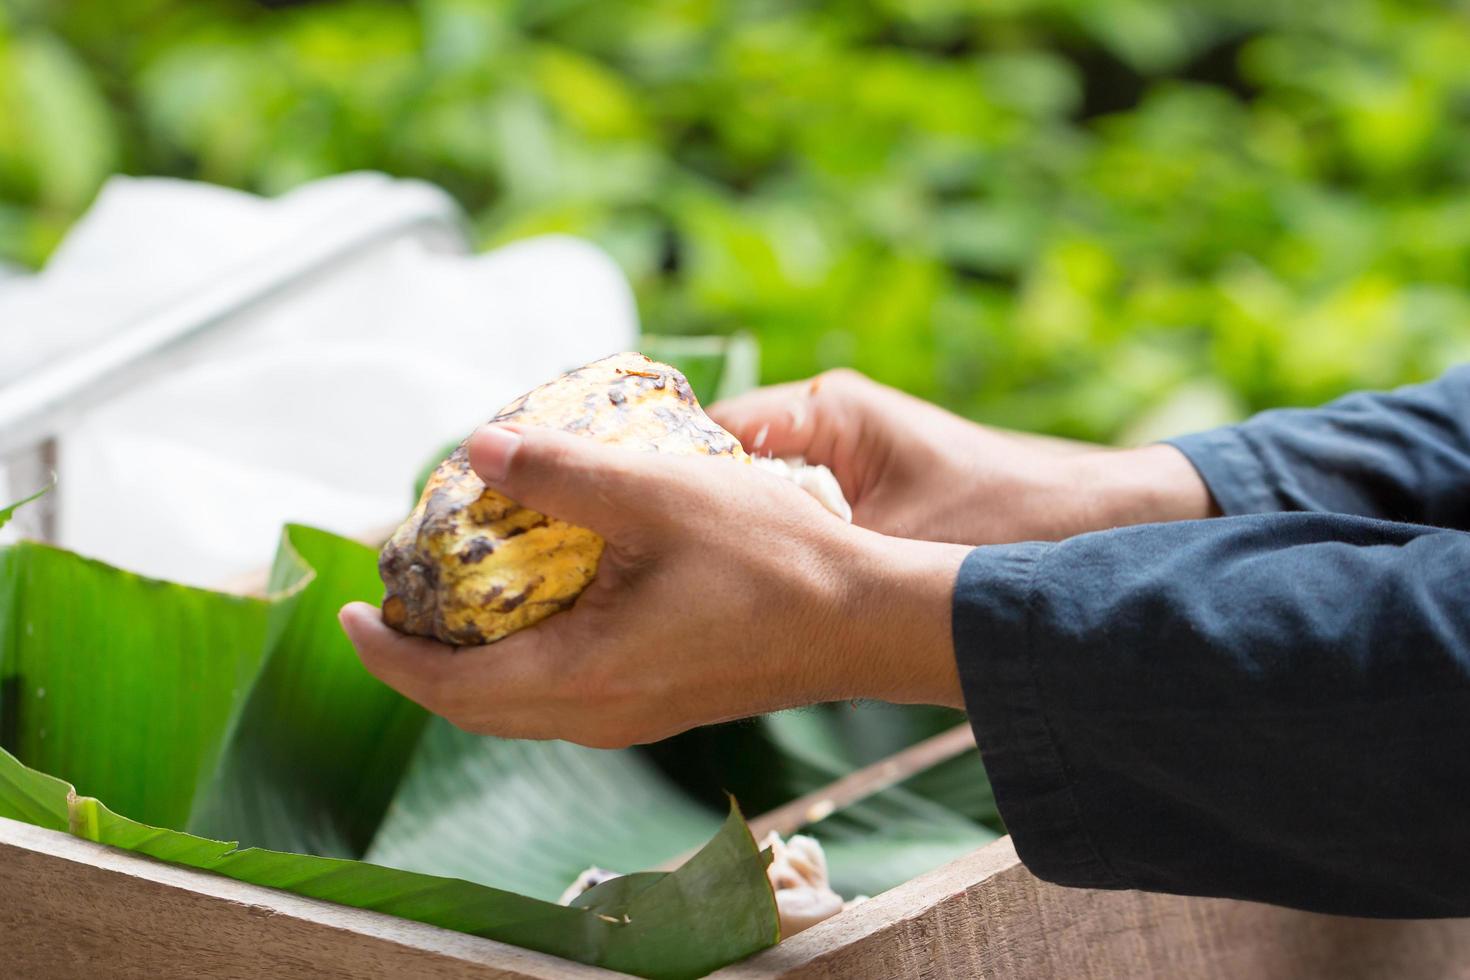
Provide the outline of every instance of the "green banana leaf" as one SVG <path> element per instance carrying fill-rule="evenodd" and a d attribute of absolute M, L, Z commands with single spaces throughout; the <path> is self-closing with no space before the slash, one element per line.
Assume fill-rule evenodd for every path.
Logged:
<path fill-rule="evenodd" d="M 34 768 L 74 780 L 138 819 L 156 826 L 185 827 L 199 786 L 212 774 L 233 716 L 253 684 L 271 639 L 272 621 L 294 601 L 294 592 L 271 601 L 230 596 L 143 578 L 47 545 L 26 541 L 0 551 L 0 744 Z"/>
<path fill-rule="evenodd" d="M 250 848 L 147 825 L 119 815 L 95 798 L 78 795 L 70 784 L 25 766 L 11 754 L 0 749 L 0 814 L 163 860 L 310 897 L 370 909 L 648 977 L 679 978 L 700 976 L 777 940 L 774 902 L 765 870 L 770 855 L 760 853 L 734 804 L 714 840 L 675 873 L 637 875 L 637 888 L 593 890 L 576 906 L 562 906 L 451 878 L 439 878 L 352 861 Z M 765 902 L 736 901 L 734 896 L 763 894 Z"/>
<path fill-rule="evenodd" d="M 563 743 L 520 742 L 472 736 L 436 719 L 420 742 L 425 713 L 365 673 L 335 619 L 336 610 L 352 599 L 378 600 L 382 590 L 372 549 L 322 532 L 293 526 L 285 533 L 271 581 L 275 594 L 295 590 L 285 627 L 251 693 L 215 781 L 189 826 L 196 833 L 277 849 L 368 860 L 402 869 L 459 877 L 552 900 L 589 864 L 628 870 L 652 866 L 695 847 L 719 830 L 721 815 L 684 797 L 634 752 L 601 752 Z"/>
<path fill-rule="evenodd" d="M 637 895 L 609 893 L 603 904 L 576 911 L 486 885 L 345 860 L 359 855 L 387 812 L 431 812 L 445 780 L 406 780 L 424 714 L 366 674 L 335 624 L 341 601 L 378 594 L 373 550 L 322 532 L 292 526 L 284 535 L 268 599 L 246 599 L 146 579 L 30 541 L 0 551 L 0 733 L 9 752 L 0 761 L 0 814 L 255 883 L 426 921 L 589 962 L 656 976 L 697 976 L 775 941 L 776 917 L 762 857 L 740 819 L 689 822 L 682 839 L 695 843 L 716 832 L 699 865 L 666 884 L 654 875 Z M 527 744 L 521 769 L 477 782 L 482 804 L 552 810 L 570 790 L 553 754 L 564 746 Z M 249 838 L 326 851 L 311 855 L 248 847 L 165 828 L 202 826 L 249 829 Z M 492 822 L 468 818 L 503 855 L 535 854 Z M 436 835 L 426 829 L 399 836 L 399 853 L 405 863 L 420 863 L 412 844 L 437 847 Z M 65 776 L 91 795 L 79 796 L 44 772 Z M 604 836 L 594 819 L 581 828 L 582 841 Z"/>
<path fill-rule="evenodd" d="M 278 631 L 265 666 L 250 691 L 211 785 L 194 809 L 188 830 L 208 836 L 239 840 L 255 846 L 339 857 L 362 857 L 401 780 L 428 714 L 366 673 L 337 622 L 336 613 L 347 601 L 380 601 L 382 592 L 373 549 L 325 532 L 291 525 L 283 534 L 268 586 L 273 597 L 293 596 L 275 607 Z"/>
<path fill-rule="evenodd" d="M 433 721 L 388 814 L 366 857 L 373 862 L 434 874 L 452 874 L 537 897 L 554 899 L 589 865 L 620 871 L 651 867 L 699 845 L 720 827 L 719 813 L 691 799 L 636 751 L 600 751 L 562 742 L 525 742 L 481 737 L 462 732 L 442 720 Z"/>

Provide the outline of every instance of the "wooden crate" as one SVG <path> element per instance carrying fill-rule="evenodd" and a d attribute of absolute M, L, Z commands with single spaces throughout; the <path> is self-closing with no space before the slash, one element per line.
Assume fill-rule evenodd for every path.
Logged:
<path fill-rule="evenodd" d="M 1470 977 L 1470 920 L 1390 921 L 1330 917 L 1243 902 L 1062 888 L 1040 882 L 1019 863 L 1008 837 L 889 891 L 748 960 L 713 974 L 722 979 L 817 978 L 1128 977 L 1361 978 Z M 465 980 L 617 977 L 616 973 L 398 918 L 303 898 L 176 866 L 0 817 L 0 978 L 142 977 L 265 977 L 310 980 L 413 977 Z"/>

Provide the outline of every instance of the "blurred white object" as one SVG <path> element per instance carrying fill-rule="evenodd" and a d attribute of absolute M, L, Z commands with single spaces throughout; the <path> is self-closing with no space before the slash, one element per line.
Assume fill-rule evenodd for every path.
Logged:
<path fill-rule="evenodd" d="M 846 903 L 830 886 L 825 853 L 819 841 L 807 835 L 794 835 L 784 841 L 776 831 L 771 831 L 760 844 L 762 850 L 770 849 L 772 857 L 766 871 L 773 890 L 779 916 L 780 938 L 784 940 L 836 915 L 848 907 L 866 900 L 867 896 L 859 896 Z M 562 894 L 558 900 L 561 905 L 569 905 L 582 894 L 605 881 L 620 877 L 622 873 L 591 867 L 582 872 Z"/>
<path fill-rule="evenodd" d="M 762 849 L 770 848 L 773 856 L 767 871 L 775 893 L 780 921 L 780 934 L 783 941 L 841 912 L 845 903 L 830 887 L 824 851 L 817 839 L 804 835 L 794 835 L 784 842 L 773 830 L 761 844 Z"/>
<path fill-rule="evenodd" d="M 383 528 L 407 513 L 414 475 L 444 443 L 460 437 L 517 394 L 568 368 L 635 345 L 638 330 L 632 294 L 612 260 L 585 242 L 559 236 L 532 240 L 475 257 L 446 251 L 445 235 L 397 234 L 336 256 L 303 281 L 195 334 L 184 330 L 192 298 L 268 280 L 282 260 L 319 261 L 333 230 L 401 202 L 406 189 L 432 189 L 370 173 L 319 181 L 275 200 L 173 180 L 116 178 L 39 275 L 0 283 L 0 326 L 8 349 L 0 368 L 0 410 L 7 390 L 44 374 L 66 390 L 66 368 L 90 369 L 87 351 L 115 350 L 131 322 L 179 330 L 181 341 L 148 355 L 150 370 L 107 373 L 110 395 L 69 413 L 57 432 L 59 544 L 131 569 L 180 581 L 211 585 L 270 562 L 282 522 L 299 521 L 350 535 Z M 167 303 L 172 317 L 147 318 Z"/>
<path fill-rule="evenodd" d="M 825 508 L 848 523 L 852 521 L 852 511 L 839 483 L 829 468 L 820 464 L 808 464 L 801 458 L 783 458 L 764 456 L 756 456 L 751 459 L 756 466 L 791 481 L 806 492 Z"/>
<path fill-rule="evenodd" d="M 565 906 L 569 905 L 578 897 L 592 888 L 606 881 L 623 876 L 622 873 L 610 871 L 593 866 L 586 869 L 563 891 L 558 900 L 558 904 Z"/>

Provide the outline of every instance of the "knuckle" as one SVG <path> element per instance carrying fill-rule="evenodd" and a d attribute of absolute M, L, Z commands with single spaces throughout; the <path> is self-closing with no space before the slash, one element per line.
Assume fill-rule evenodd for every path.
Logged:
<path fill-rule="evenodd" d="M 813 394 L 825 388 L 831 388 L 839 391 L 857 388 L 870 383 L 866 375 L 854 369 L 847 367 L 839 367 L 826 370 L 813 379 Z"/>
<path fill-rule="evenodd" d="M 643 682 L 636 672 L 621 668 L 622 659 L 614 656 L 585 656 L 563 676 L 562 692 L 567 701 L 569 711 L 591 723 L 607 718 L 636 717 L 652 703 Z"/>
<path fill-rule="evenodd" d="M 628 726 L 604 720 L 594 720 L 579 727 L 570 734 L 569 740 L 589 748 L 612 750 L 629 748 L 639 742 L 638 734 Z"/>
<path fill-rule="evenodd" d="M 446 716 L 446 720 L 455 728 L 468 734 L 483 736 L 497 734 L 490 727 L 484 724 L 482 720 L 466 716 L 453 715 Z"/>
<path fill-rule="evenodd" d="M 422 686 L 423 698 L 426 707 L 435 713 L 447 716 L 453 714 L 458 698 L 458 688 L 444 674 L 436 674 L 428 678 Z"/>
<path fill-rule="evenodd" d="M 600 482 L 623 485 L 638 479 L 642 473 L 642 467 L 637 464 L 641 462 L 631 450 L 615 450 L 604 454 L 595 467 L 596 476 Z"/>
<path fill-rule="evenodd" d="M 562 691 L 575 703 L 585 705 L 603 705 L 609 700 L 616 678 L 606 668 L 602 657 L 583 655 L 568 665 L 562 681 Z"/>
<path fill-rule="evenodd" d="M 548 438 L 537 455 L 538 468 L 542 479 L 553 487 L 569 483 L 574 479 L 577 468 L 577 460 L 570 447 L 560 439 Z"/>

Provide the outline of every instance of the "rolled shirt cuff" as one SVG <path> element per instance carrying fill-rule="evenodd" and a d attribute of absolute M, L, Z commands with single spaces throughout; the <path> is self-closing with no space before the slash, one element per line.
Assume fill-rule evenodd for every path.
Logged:
<path fill-rule="evenodd" d="M 1197 470 L 1220 509 L 1227 516 L 1277 512 L 1283 509 L 1270 487 L 1265 468 L 1239 427 L 1229 426 L 1169 439 L 1164 442 L 1181 451 Z"/>
<path fill-rule="evenodd" d="M 998 808 L 1022 861 L 1038 877 L 1058 884 L 1099 888 L 1125 887 L 1107 866 L 1089 838 L 1061 750 L 1054 738 L 1040 679 L 1045 640 L 1034 618 L 1035 585 L 1054 543 L 1032 542 L 975 548 L 965 559 L 958 574 L 953 600 L 952 633 L 967 712 L 996 797 Z"/>

